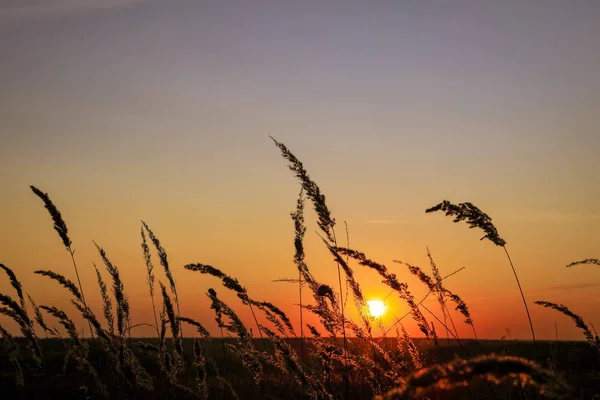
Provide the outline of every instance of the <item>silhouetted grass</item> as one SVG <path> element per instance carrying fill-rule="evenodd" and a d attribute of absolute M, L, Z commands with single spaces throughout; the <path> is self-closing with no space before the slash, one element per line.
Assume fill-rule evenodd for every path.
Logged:
<path fill-rule="evenodd" d="M 417 265 L 401 262 L 430 292 L 418 301 L 404 280 L 387 266 L 368 257 L 363 252 L 336 244 L 335 220 L 323 193 L 296 156 L 283 144 L 273 139 L 302 188 L 293 213 L 293 260 L 299 278 L 284 280 L 298 285 L 299 327 L 295 325 L 279 306 L 259 297 L 266 294 L 250 291 L 234 277 L 206 263 L 188 263 L 183 268 L 171 266 L 166 251 L 154 232 L 142 221 L 141 244 L 153 320 L 132 325 L 130 303 L 119 270 L 102 247 L 96 245 L 105 272 L 93 263 L 102 303 L 102 322 L 86 303 L 66 223 L 47 194 L 32 186 L 32 192 L 42 200 L 64 245 L 71 257 L 77 281 L 49 269 L 34 272 L 66 288 L 77 313 L 87 322 L 92 340 L 87 339 L 68 312 L 53 305 L 39 305 L 27 294 L 33 313 L 30 317 L 23 287 L 14 271 L 2 263 L 0 268 L 10 281 L 11 293 L 0 293 L 0 315 L 17 323 L 22 337 L 16 337 L 0 324 L 0 388 L 3 398 L 144 399 L 341 399 L 393 399 L 434 398 L 439 399 L 480 398 L 484 399 L 543 398 L 585 399 L 600 393 L 598 337 L 590 326 L 565 306 L 543 301 L 535 302 L 569 316 L 582 331 L 590 346 L 582 347 L 577 343 L 561 343 L 552 354 L 551 369 L 542 348 L 511 341 L 489 342 L 460 338 L 451 313 L 460 315 L 476 336 L 473 319 L 465 300 L 448 288 L 445 278 L 427 248 L 431 275 Z M 223 287 L 234 292 L 251 312 L 256 329 L 254 333 L 240 317 L 234 306 L 221 299 L 214 288 L 205 288 L 221 335 L 212 337 L 202 321 L 182 316 L 175 274 L 185 274 L 186 279 L 194 279 L 188 270 L 217 277 Z M 365 299 L 354 268 L 375 270 L 384 284 L 405 303 L 409 311 L 378 338 L 372 335 L 373 319 L 365 314 Z M 334 264 L 319 267 L 338 269 L 337 290 L 316 277 L 320 270 L 310 269 L 306 262 L 304 200 L 312 202 L 323 243 L 332 256 Z M 520 289 L 520 284 L 503 240 L 488 215 L 470 203 L 453 204 L 445 200 L 426 212 L 441 211 L 486 232 L 484 238 L 505 249 Z M 140 325 L 152 326 L 157 336 L 151 339 L 134 339 L 130 331 Z M 401 321 L 412 317 L 425 338 L 411 338 Z M 163 282 L 156 276 L 148 239 L 153 245 L 167 280 Z M 441 317 L 422 303 L 430 294 L 436 297 Z M 438 340 L 434 320 L 447 332 L 446 346 Z M 306 312 L 316 315 L 321 326 L 304 324 Z M 345 304 L 341 273 L 345 276 L 346 297 L 350 291 L 355 304 Z M 183 323 L 195 329 L 195 338 L 183 338 Z M 348 318 L 347 306 L 356 308 L 358 322 Z M 597 259 L 585 259 L 568 265 L 599 264 Z M 535 342 L 535 336 L 524 295 L 521 291 Z M 161 302 L 154 297 L 157 279 Z M 38 338 L 36 328 L 44 333 L 47 339 Z M 302 296 L 307 289 L 313 298 Z M 106 282 L 101 273 L 109 273 Z"/>
<path fill-rule="evenodd" d="M 441 211 L 445 212 L 445 216 L 454 216 L 453 222 L 457 223 L 462 221 L 466 221 L 471 229 L 476 227 L 482 230 L 486 233 L 480 240 L 487 239 L 496 245 L 502 247 L 507 257 L 516 280 L 522 299 L 523 303 L 528 319 L 531 331 L 533 342 L 536 342 L 535 332 L 525 296 L 522 288 L 514 265 L 506 247 L 506 241 L 500 237 L 498 232 L 490 217 L 476 206 L 469 202 L 454 204 L 444 199 L 442 202 L 430 208 L 426 209 L 426 213 Z"/>

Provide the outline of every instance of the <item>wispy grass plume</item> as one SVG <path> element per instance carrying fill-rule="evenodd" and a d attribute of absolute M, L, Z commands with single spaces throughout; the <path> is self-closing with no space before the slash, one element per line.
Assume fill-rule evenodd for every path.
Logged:
<path fill-rule="evenodd" d="M 294 224 L 295 235 L 294 240 L 294 246 L 295 250 L 294 257 L 294 262 L 298 270 L 298 281 L 299 303 L 300 333 L 300 350 L 301 360 L 304 361 L 304 342 L 303 309 L 302 293 L 303 279 L 303 275 L 309 272 L 304 260 L 305 258 L 303 240 L 306 230 L 304 223 L 304 207 L 305 201 L 302 188 L 301 188 L 296 205 L 296 210 L 290 214 Z"/>
<path fill-rule="evenodd" d="M 16 301 L 12 297 L 0 293 L 0 315 L 5 315 L 13 319 L 18 325 L 22 334 L 26 340 L 27 346 L 31 352 L 33 358 L 38 366 L 42 366 L 42 351 L 31 320 L 28 315 L 26 310 Z"/>
<path fill-rule="evenodd" d="M 447 319 L 449 318 L 453 327 L 455 333 L 458 337 L 458 332 L 455 326 L 451 315 L 448 311 L 446 305 L 446 294 L 443 288 L 442 281 L 442 277 L 436 263 L 433 258 L 428 247 L 427 249 L 427 253 L 430 263 L 435 284 L 435 290 L 437 297 L 438 304 L 439 304 L 443 314 L 444 325 L 447 325 Z M 449 335 L 446 327 L 447 338 L 449 344 Z"/>
<path fill-rule="evenodd" d="M 423 366 L 423 363 L 421 359 L 421 356 L 413 340 L 411 339 L 403 325 L 401 325 L 402 335 L 396 327 L 396 335 L 398 339 L 398 346 L 404 345 L 416 370 L 420 370 Z"/>
<path fill-rule="evenodd" d="M 409 289 L 407 284 L 403 282 L 399 282 L 395 274 L 389 272 L 386 266 L 367 258 L 365 254 L 354 250 L 338 247 L 337 251 L 341 254 L 347 255 L 356 260 L 361 265 L 373 269 L 378 272 L 383 279 L 383 283 L 387 285 L 399 294 L 400 298 L 407 302 L 414 319 L 417 323 L 421 332 L 430 339 L 431 333 L 428 322 L 419 309 L 412 294 Z"/>
<path fill-rule="evenodd" d="M 70 291 L 73 296 L 79 301 L 83 302 L 83 298 L 80 292 L 75 284 L 70 280 L 62 275 L 49 270 L 37 270 L 33 273 L 51 278 Z"/>
<path fill-rule="evenodd" d="M 31 190 L 44 202 L 44 205 L 47 210 L 52 218 L 54 224 L 54 228 L 58 234 L 67 250 L 70 250 L 72 243 L 68 235 L 68 229 L 66 224 L 60 212 L 53 203 L 49 197 L 48 194 L 43 192 L 34 186 L 30 186 Z"/>
<path fill-rule="evenodd" d="M 309 309 L 319 317 L 324 327 L 331 336 L 335 338 L 337 328 L 341 326 L 336 324 L 338 307 L 335 303 L 335 299 L 333 291 L 330 286 L 317 282 L 310 271 L 305 259 L 304 244 L 304 238 L 306 231 L 304 216 L 304 205 L 305 199 L 303 188 L 298 198 L 295 211 L 291 215 L 294 225 L 295 236 L 294 237 L 294 262 L 298 270 L 299 278 L 291 281 L 299 284 L 299 297 L 301 340 L 301 359 L 304 353 L 303 309 Z M 316 305 L 307 307 L 303 302 L 302 293 L 302 289 L 306 284 L 312 292 Z M 329 308 L 324 297 L 329 298 L 332 303 L 332 309 Z"/>
<path fill-rule="evenodd" d="M 476 206 L 469 202 L 461 203 L 456 205 L 444 199 L 442 202 L 424 211 L 428 213 L 439 211 L 444 211 L 446 216 L 451 216 L 455 217 L 453 222 L 457 223 L 462 221 L 466 221 L 471 229 L 474 228 L 478 228 L 484 231 L 485 235 L 480 240 L 488 239 L 489 240 L 496 245 L 502 247 L 506 245 L 506 241 L 499 236 L 499 234 L 490 217 Z"/>
<path fill-rule="evenodd" d="M 168 260 L 167 254 L 165 250 L 162 246 L 159 240 L 154 233 L 144 221 L 142 221 L 142 224 L 149 236 L 149 237 L 157 251 L 159 257 L 160 263 L 163 268 L 169 284 L 171 291 L 174 295 L 177 313 L 180 317 L 179 300 L 175 280 L 172 274 Z"/>
<path fill-rule="evenodd" d="M 34 194 L 42 200 L 52 219 L 54 224 L 54 228 L 61 239 L 65 248 L 69 254 L 74 268 L 83 304 L 87 307 L 87 304 L 85 300 L 84 291 L 81 282 L 79 273 L 74 255 L 74 251 L 72 248 L 72 242 L 68 235 L 68 228 L 60 212 L 50 199 L 48 194 L 31 185 L 30 187 Z M 90 323 L 89 328 L 92 339 L 94 336 L 93 330 Z"/>
<path fill-rule="evenodd" d="M 4 270 L 9 279 L 11 285 L 14 289 L 18 297 L 22 307 L 26 310 L 26 305 L 25 300 L 23 295 L 22 286 L 20 282 L 17 278 L 13 271 L 2 263 L 0 263 L 0 269 Z"/>
<path fill-rule="evenodd" d="M 238 280 L 224 273 L 220 270 L 207 264 L 196 263 L 194 264 L 188 264 L 183 267 L 188 270 L 199 272 L 203 274 L 207 274 L 221 279 L 224 287 L 237 293 L 237 295 L 245 305 L 248 305 L 256 324 L 260 337 L 264 342 L 264 337 L 261 329 L 253 309 L 253 305 L 262 306 L 259 302 L 252 300 L 248 295 L 247 289 L 240 284 Z"/>
<path fill-rule="evenodd" d="M 327 244 L 330 250 L 337 247 L 337 243 L 335 233 L 335 220 L 332 216 L 329 208 L 326 203 L 325 195 L 321 191 L 318 185 L 311 179 L 303 165 L 299 160 L 284 144 L 279 142 L 270 136 L 272 140 L 279 149 L 283 157 L 289 162 L 288 167 L 296 176 L 300 183 L 303 190 L 311 201 L 318 218 L 318 225 L 325 236 L 328 242 Z M 340 304 L 339 308 L 341 312 L 342 321 L 345 321 L 344 310 L 344 304 L 340 269 L 342 267 L 338 261 L 338 281 L 340 292 Z M 345 355 L 347 358 L 347 339 L 345 323 L 341 325 L 344 343 Z M 346 397 L 349 397 L 349 384 L 346 376 Z M 354 290 L 358 287 L 356 283 Z"/>
<path fill-rule="evenodd" d="M 141 245 L 143 253 L 145 263 L 146 267 L 147 277 L 146 277 L 149 290 L 149 294 L 151 299 L 154 321 L 155 319 L 155 325 L 157 332 L 159 331 L 158 322 L 155 304 L 154 295 L 155 282 L 154 265 L 153 265 L 149 248 L 147 244 L 146 237 L 143 226 L 140 231 L 141 231 L 142 243 Z"/>
<path fill-rule="evenodd" d="M 163 302 L 168 319 L 175 345 L 176 350 L 179 355 L 183 355 L 183 350 L 180 338 L 180 324 L 176 315 L 174 311 L 173 305 L 171 299 L 166 290 L 165 286 L 160 282 L 159 283 L 160 288 L 163 296 Z"/>
<path fill-rule="evenodd" d="M 600 338 L 596 335 L 592 334 L 592 332 L 588 326 L 584 321 L 582 317 L 574 313 L 568 308 L 561 304 L 557 304 L 545 301 L 536 301 L 533 303 L 544 307 L 553 309 L 571 318 L 575 322 L 576 326 L 582 330 L 584 335 L 589 343 L 593 346 L 596 347 L 600 346 Z"/>
<path fill-rule="evenodd" d="M 570 268 L 574 266 L 587 264 L 592 265 L 600 265 L 600 259 L 592 258 L 588 258 L 590 259 L 579 260 L 581 261 L 576 261 L 571 263 L 566 266 L 568 268 Z"/>
<path fill-rule="evenodd" d="M 466 221 L 471 229 L 478 228 L 484 231 L 485 233 L 481 240 L 487 239 L 496 245 L 503 248 L 511 267 L 519 289 L 530 326 L 533 342 L 536 343 L 535 332 L 528 307 L 516 270 L 506 247 L 506 241 L 500 237 L 497 229 L 489 216 L 473 204 L 469 202 L 454 204 L 444 199 L 442 202 L 430 208 L 426 209 L 426 213 L 441 211 L 445 212 L 445 216 L 454 216 L 453 222 L 457 223 L 462 221 Z"/>
<path fill-rule="evenodd" d="M 197 331 L 200 335 L 202 338 L 206 339 L 210 338 L 210 334 L 206 328 L 199 322 L 193 319 L 184 317 L 180 317 L 179 319 L 181 322 L 185 322 L 195 327 Z"/>
<path fill-rule="evenodd" d="M 428 287 L 429 291 L 427 295 L 434 293 L 438 295 L 438 303 L 440 299 L 438 291 L 442 291 L 444 295 L 444 299 L 447 298 L 455 304 L 455 310 L 462 314 L 465 317 L 464 322 L 472 328 L 474 336 L 477 340 L 477 337 L 472 319 L 468 307 L 461 297 L 446 288 L 443 284 L 443 280 L 459 271 L 457 271 L 445 277 L 441 277 L 438 270 L 437 276 L 432 277 L 426 274 L 420 267 L 404 262 L 395 259 L 394 262 L 405 265 L 408 267 L 410 273 L 414 275 L 423 283 Z M 452 322 L 455 333 L 452 335 L 457 336 L 457 329 Z M 443 305 L 447 310 L 445 299 Z M 444 320 L 444 326 L 447 324 Z"/>
<path fill-rule="evenodd" d="M 171 384 L 175 387 L 179 387 L 178 378 L 184 370 L 184 357 L 180 326 L 182 325 L 174 310 L 173 304 L 165 286 L 159 280 L 159 285 L 163 298 L 163 306 L 171 331 L 175 351 L 172 358 L 168 352 L 164 352 L 164 356 L 166 372 Z M 161 342 L 164 342 L 164 333 L 160 332 L 162 337 Z M 162 343 L 160 348 L 163 348 Z"/>
<path fill-rule="evenodd" d="M 113 294 L 115 298 L 117 315 L 117 331 L 120 336 L 123 337 L 129 332 L 129 327 L 131 326 L 130 319 L 130 310 L 129 301 L 125 293 L 124 286 L 122 282 L 118 268 L 109 260 L 104 249 L 94 242 L 94 243 L 107 270 L 111 276 L 113 283 Z"/>
<path fill-rule="evenodd" d="M 283 324 L 290 334 L 295 336 L 295 331 L 291 322 L 289 318 L 283 311 L 273 304 L 269 302 L 264 301 L 258 303 L 261 309 L 266 310 L 274 314 Z"/>
<path fill-rule="evenodd" d="M 36 335 L 33 323 L 28 314 L 26 304 L 23 293 L 22 286 L 15 273 L 8 267 L 0 263 L 0 269 L 4 270 L 9 279 L 11 285 L 17 294 L 18 303 L 9 296 L 0 294 L 0 304 L 7 308 L 0 309 L 0 313 L 9 316 L 18 324 L 21 331 L 27 342 L 27 346 L 31 352 L 34 360 L 38 366 L 42 366 L 42 352 L 37 335 Z M 30 297 L 31 302 L 34 307 L 36 321 L 40 321 L 39 311 L 33 302 Z M 44 329 L 47 328 L 42 318 L 40 326 Z M 21 366 L 15 358 L 16 366 Z"/>
<path fill-rule="evenodd" d="M 107 287 L 95 263 L 93 265 L 95 270 L 100 291 L 103 303 L 103 312 L 109 328 L 110 333 L 114 335 L 114 315 L 112 309 L 112 302 L 109 296 Z"/>
<path fill-rule="evenodd" d="M 59 333 L 54 328 L 50 328 L 46 323 L 40 308 L 35 302 L 32 297 L 28 295 L 29 302 L 30 302 L 34 310 L 34 318 L 38 325 L 43 329 L 47 337 L 49 333 L 52 337 L 58 337 Z"/>
<path fill-rule="evenodd" d="M 39 270 L 34 273 L 44 276 L 46 276 L 54 280 L 69 291 L 73 296 L 72 304 L 77 308 L 92 329 L 92 334 L 93 336 L 95 331 L 109 348 L 112 344 L 111 339 L 109 338 L 94 314 L 89 307 L 87 307 L 83 301 L 83 297 L 79 292 L 76 285 L 70 280 L 62 275 L 46 270 Z M 46 307 L 39 307 L 43 308 L 57 319 L 65 327 L 71 338 L 72 336 L 70 319 L 65 319 L 66 315 L 63 311 L 51 307 L 51 311 Z"/>
<path fill-rule="evenodd" d="M 235 312 L 228 305 L 218 298 L 216 291 L 211 288 L 207 291 L 207 295 L 213 304 L 212 309 L 217 310 L 229 319 L 229 323 L 223 323 L 223 327 L 229 332 L 236 336 L 238 340 L 239 346 L 233 346 L 227 345 L 240 359 L 247 370 L 252 374 L 252 378 L 255 384 L 259 385 L 263 378 L 264 371 L 261 362 L 261 355 L 255 347 L 250 333 L 244 324 Z M 263 357 L 267 355 L 263 353 Z"/>
<path fill-rule="evenodd" d="M 491 383 L 499 383 L 503 381 L 509 381 L 516 385 L 523 387 L 529 385 L 538 389 L 539 393 L 549 398 L 557 397 L 562 398 L 566 391 L 566 386 L 551 373 L 526 359 L 515 357 L 489 355 L 491 356 L 482 356 L 466 360 L 459 359 L 445 364 L 438 364 L 427 369 L 420 370 L 409 376 L 401 387 L 392 390 L 381 396 L 377 396 L 375 400 L 384 400 L 417 399 L 423 398 L 432 391 L 439 393 L 447 392 L 459 387 L 467 386 L 475 378 L 479 378 Z"/>
<path fill-rule="evenodd" d="M 335 221 L 325 201 L 325 196 L 321 191 L 317 184 L 311 179 L 302 163 L 284 144 L 279 142 L 270 136 L 274 143 L 280 150 L 282 155 L 289 163 L 288 167 L 296 176 L 300 182 L 305 193 L 312 202 L 318 217 L 318 225 L 325 234 L 328 240 L 333 243 L 334 241 L 334 234 L 333 230 L 335 225 Z"/>

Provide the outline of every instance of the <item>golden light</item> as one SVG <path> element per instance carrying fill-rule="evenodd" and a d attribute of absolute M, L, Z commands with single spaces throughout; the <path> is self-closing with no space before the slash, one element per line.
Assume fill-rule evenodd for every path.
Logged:
<path fill-rule="evenodd" d="M 376 318 L 380 317 L 385 313 L 386 309 L 385 303 L 379 300 L 371 300 L 366 302 L 368 307 L 369 314 L 373 317 Z"/>

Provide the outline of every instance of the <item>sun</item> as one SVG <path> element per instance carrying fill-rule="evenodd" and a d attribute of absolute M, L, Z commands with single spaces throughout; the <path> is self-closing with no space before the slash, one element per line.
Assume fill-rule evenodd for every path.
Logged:
<path fill-rule="evenodd" d="M 369 300 L 371 301 L 367 301 L 368 310 L 370 315 L 375 318 L 381 317 L 386 311 L 386 307 L 383 301 L 379 300 Z"/>

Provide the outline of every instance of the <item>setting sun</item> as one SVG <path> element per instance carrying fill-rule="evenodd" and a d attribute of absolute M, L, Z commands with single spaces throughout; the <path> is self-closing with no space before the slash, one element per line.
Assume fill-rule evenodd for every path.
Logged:
<path fill-rule="evenodd" d="M 371 301 L 367 301 L 368 310 L 371 316 L 375 318 L 377 318 L 381 316 L 385 313 L 386 309 L 385 305 L 382 301 L 378 300 L 369 300 Z"/>

